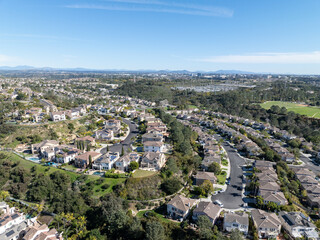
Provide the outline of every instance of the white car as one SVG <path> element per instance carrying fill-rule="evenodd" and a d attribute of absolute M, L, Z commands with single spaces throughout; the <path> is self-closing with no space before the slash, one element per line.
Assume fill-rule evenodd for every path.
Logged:
<path fill-rule="evenodd" d="M 215 200 L 214 203 L 215 204 L 221 207 L 225 206 L 218 200 Z"/>

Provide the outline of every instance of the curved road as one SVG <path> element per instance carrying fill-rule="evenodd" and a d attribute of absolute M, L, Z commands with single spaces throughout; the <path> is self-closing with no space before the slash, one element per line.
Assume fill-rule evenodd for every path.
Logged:
<path fill-rule="evenodd" d="M 224 208 L 229 209 L 237 209 L 241 207 L 244 202 L 243 203 L 242 194 L 242 190 L 238 189 L 238 187 L 242 187 L 242 178 L 243 172 L 241 166 L 245 164 L 245 160 L 238 155 L 237 151 L 228 145 L 228 143 L 224 142 L 222 144 L 228 155 L 230 162 L 231 171 L 230 172 L 230 184 L 227 188 L 226 191 L 212 196 L 212 201 L 219 200 L 224 206 Z M 218 140 L 222 138 L 221 136 L 215 134 L 214 137 Z"/>
<path fill-rule="evenodd" d="M 130 122 L 132 121 L 122 118 L 122 121 L 125 123 L 129 126 L 130 132 L 126 139 L 121 143 L 115 144 L 111 146 L 109 146 L 109 151 L 114 152 L 118 152 L 121 154 L 122 148 L 123 146 L 125 154 L 127 151 L 127 150 L 133 142 L 131 139 L 134 137 L 136 137 L 138 134 L 138 130 L 137 125 Z M 106 147 L 101 150 L 102 155 L 103 153 L 104 155 L 107 151 L 107 147 Z"/>

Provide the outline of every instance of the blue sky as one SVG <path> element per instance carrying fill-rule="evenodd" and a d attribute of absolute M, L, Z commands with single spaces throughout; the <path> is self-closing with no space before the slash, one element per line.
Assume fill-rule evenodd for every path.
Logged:
<path fill-rule="evenodd" d="M 81 67 L 99 69 L 179 69 L 212 71 L 222 69 L 234 69 L 258 72 L 293 73 L 304 74 L 320 74 L 320 0 L 314 0 L 150 0 L 0 0 L 0 66 L 30 65 L 38 67 Z"/>

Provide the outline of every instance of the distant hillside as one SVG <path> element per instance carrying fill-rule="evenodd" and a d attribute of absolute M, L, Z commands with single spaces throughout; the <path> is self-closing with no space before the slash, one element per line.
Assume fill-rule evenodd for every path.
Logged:
<path fill-rule="evenodd" d="M 101 69 L 77 68 L 61 68 L 43 67 L 39 67 L 41 68 L 26 65 L 22 65 L 20 66 L 16 66 L 12 67 L 8 66 L 0 66 L 0 70 L 9 71 L 76 71 L 80 72 L 91 71 L 115 72 L 119 72 L 140 73 L 164 73 L 162 74 L 168 73 L 183 74 L 198 73 L 221 74 L 256 74 L 252 72 L 251 72 L 236 70 L 229 70 L 207 71 L 199 71 L 177 70 L 164 70 L 142 69 L 137 70 L 117 69 Z"/>

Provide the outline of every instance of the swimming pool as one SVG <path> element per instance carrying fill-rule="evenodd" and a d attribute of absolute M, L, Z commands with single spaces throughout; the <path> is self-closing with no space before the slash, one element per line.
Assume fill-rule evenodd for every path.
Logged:
<path fill-rule="evenodd" d="M 106 174 L 103 172 L 94 172 L 93 175 L 105 176 L 104 175 Z"/>
<path fill-rule="evenodd" d="M 27 160 L 35 161 L 36 162 L 40 162 L 40 159 L 37 157 L 28 157 Z"/>

